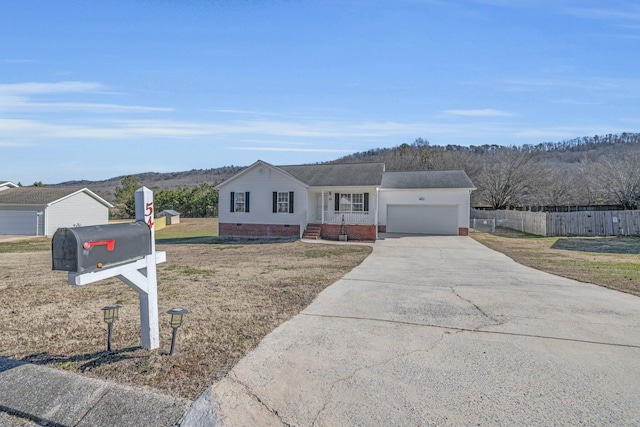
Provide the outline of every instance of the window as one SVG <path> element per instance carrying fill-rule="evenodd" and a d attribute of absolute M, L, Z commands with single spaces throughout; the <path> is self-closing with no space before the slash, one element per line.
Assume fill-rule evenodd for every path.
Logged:
<path fill-rule="evenodd" d="M 368 204 L 369 198 L 368 199 L 369 193 L 356 193 L 352 194 L 348 193 L 336 193 L 336 197 L 335 210 L 341 212 L 368 212 L 369 208 Z"/>
<path fill-rule="evenodd" d="M 287 192 L 279 192 L 277 193 L 278 213 L 288 213 L 289 209 L 289 193 Z"/>
<path fill-rule="evenodd" d="M 250 205 L 249 204 L 249 198 L 250 192 L 230 192 L 230 212 L 249 212 Z"/>
<path fill-rule="evenodd" d="M 273 213 L 294 213 L 294 192 L 273 192 Z"/>

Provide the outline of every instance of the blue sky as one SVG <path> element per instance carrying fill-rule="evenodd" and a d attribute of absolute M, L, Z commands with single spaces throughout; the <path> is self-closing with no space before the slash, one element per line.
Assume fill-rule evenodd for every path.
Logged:
<path fill-rule="evenodd" d="M 275 164 L 314 163 L 377 147 L 392 147 L 422 137 L 437 145 L 532 144 L 598 134 L 640 131 L 640 5 L 637 1 L 543 0 L 119 0 L 0 0 L 0 178 L 29 185 L 36 181 L 54 183 L 76 179 L 101 179 L 147 171 L 165 172 L 249 164 L 259 159 Z"/>

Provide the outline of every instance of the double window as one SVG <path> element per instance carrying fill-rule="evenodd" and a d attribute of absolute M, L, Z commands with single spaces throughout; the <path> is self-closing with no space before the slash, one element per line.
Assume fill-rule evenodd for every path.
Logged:
<path fill-rule="evenodd" d="M 335 198 L 335 211 L 344 212 L 369 212 L 369 193 L 336 193 Z"/>
<path fill-rule="evenodd" d="M 294 213 L 294 192 L 273 192 L 273 213 Z"/>

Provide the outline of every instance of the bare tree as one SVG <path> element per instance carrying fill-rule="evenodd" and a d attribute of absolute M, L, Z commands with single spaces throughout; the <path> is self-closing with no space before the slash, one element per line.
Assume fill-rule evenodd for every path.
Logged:
<path fill-rule="evenodd" d="M 592 178 L 605 199 L 608 201 L 621 205 L 626 209 L 636 209 L 640 201 L 640 151 L 634 151 L 621 156 L 610 155 L 601 157 L 597 162 L 591 165 Z"/>
<path fill-rule="evenodd" d="M 525 205 L 529 202 L 542 173 L 532 153 L 523 151 L 515 147 L 507 147 L 494 150 L 483 155 L 480 159 L 481 165 L 477 174 L 473 179 L 475 184 L 478 188 L 478 197 L 494 209 L 505 209 L 509 207 Z"/>

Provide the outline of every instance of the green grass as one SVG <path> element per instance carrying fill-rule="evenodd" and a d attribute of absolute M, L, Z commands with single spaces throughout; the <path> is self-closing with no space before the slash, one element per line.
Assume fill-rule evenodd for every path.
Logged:
<path fill-rule="evenodd" d="M 159 243 L 215 243 L 218 233 L 218 222 L 217 218 L 203 218 L 199 219 L 183 218 L 179 224 L 170 225 L 160 230 L 156 231 L 156 241 Z"/>
<path fill-rule="evenodd" d="M 51 239 L 44 237 L 37 237 L 24 240 L 7 242 L 0 242 L 0 253 L 13 253 L 26 252 L 51 251 Z"/>

